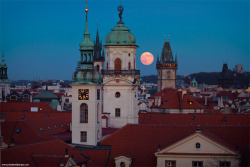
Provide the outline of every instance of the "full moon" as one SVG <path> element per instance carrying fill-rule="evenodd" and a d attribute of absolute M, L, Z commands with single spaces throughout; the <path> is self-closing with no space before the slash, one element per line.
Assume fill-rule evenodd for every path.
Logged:
<path fill-rule="evenodd" d="M 140 59 L 141 61 L 144 65 L 148 65 L 152 64 L 153 60 L 154 60 L 154 56 L 149 52 L 145 52 L 141 55 Z"/>

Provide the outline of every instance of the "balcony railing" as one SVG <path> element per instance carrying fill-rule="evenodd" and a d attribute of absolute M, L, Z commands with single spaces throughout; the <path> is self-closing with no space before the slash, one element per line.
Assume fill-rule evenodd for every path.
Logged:
<path fill-rule="evenodd" d="M 140 75 L 140 70 L 102 70 L 102 75 Z"/>

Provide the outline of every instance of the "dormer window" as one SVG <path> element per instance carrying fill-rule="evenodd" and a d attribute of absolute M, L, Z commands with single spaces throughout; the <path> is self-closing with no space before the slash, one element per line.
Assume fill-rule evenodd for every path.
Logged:
<path fill-rule="evenodd" d="M 132 161 L 132 157 L 124 156 L 120 156 L 113 158 L 115 159 L 115 163 L 116 165 L 114 166 L 119 167 L 127 167 L 131 166 Z"/>

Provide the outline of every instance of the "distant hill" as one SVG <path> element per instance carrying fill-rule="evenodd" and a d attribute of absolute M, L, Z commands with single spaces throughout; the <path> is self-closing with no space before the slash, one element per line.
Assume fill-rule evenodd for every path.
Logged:
<path fill-rule="evenodd" d="M 198 72 L 200 73 L 195 73 L 188 75 L 190 76 L 185 76 L 177 75 L 177 80 L 182 80 L 185 82 L 183 83 L 189 84 L 190 82 L 190 77 L 192 81 L 192 79 L 195 78 L 199 85 L 200 84 L 217 85 L 218 83 L 218 78 L 221 73 L 222 72 Z M 229 70 L 229 75 L 232 77 L 233 81 L 234 88 L 246 88 L 250 86 L 250 74 L 249 72 L 239 73 Z M 143 76 L 141 77 L 143 82 L 149 82 L 157 84 L 157 75 L 150 75 L 148 76 Z"/>

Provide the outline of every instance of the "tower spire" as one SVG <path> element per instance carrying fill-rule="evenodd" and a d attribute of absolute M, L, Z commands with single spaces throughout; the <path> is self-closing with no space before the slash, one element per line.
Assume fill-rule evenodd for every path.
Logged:
<path fill-rule="evenodd" d="M 84 39 L 81 41 L 80 46 L 80 50 L 83 51 L 93 51 L 94 49 L 94 42 L 91 41 L 90 36 L 88 24 L 88 18 L 87 20 L 88 16 L 87 15 L 88 11 L 87 4 L 87 0 L 85 0 L 86 6 L 85 10 L 86 16 L 86 20 L 84 34 Z"/>
<path fill-rule="evenodd" d="M 86 6 L 85 10 L 86 16 L 85 30 L 84 33 L 84 38 L 90 38 L 89 30 L 88 25 L 88 15 L 87 17 L 88 11 L 87 4 L 87 0 L 85 0 Z"/>

